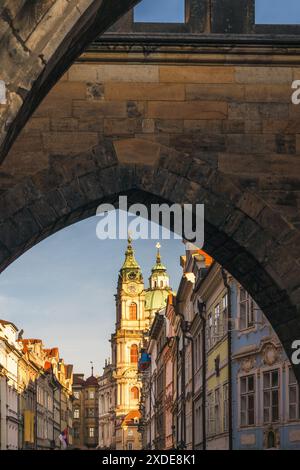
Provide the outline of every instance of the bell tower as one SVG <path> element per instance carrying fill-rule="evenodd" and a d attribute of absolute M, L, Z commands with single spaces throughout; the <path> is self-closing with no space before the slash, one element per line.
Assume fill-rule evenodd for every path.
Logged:
<path fill-rule="evenodd" d="M 113 362 L 114 364 L 116 387 L 116 409 L 115 407 L 116 418 L 122 420 L 131 412 L 136 412 L 138 415 L 141 384 L 138 380 L 138 363 L 140 348 L 142 344 L 144 332 L 147 330 L 149 324 L 145 316 L 145 294 L 143 277 L 140 266 L 136 260 L 131 238 L 129 236 L 124 262 L 119 273 L 116 300 L 116 330 L 112 337 Z"/>

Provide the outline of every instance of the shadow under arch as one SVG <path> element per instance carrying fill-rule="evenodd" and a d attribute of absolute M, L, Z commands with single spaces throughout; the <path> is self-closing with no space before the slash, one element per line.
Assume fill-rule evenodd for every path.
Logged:
<path fill-rule="evenodd" d="M 1 271 L 32 246 L 61 229 L 95 214 L 100 203 L 110 203 L 117 208 L 119 195 L 128 195 L 128 204 L 144 203 L 150 213 L 151 204 L 173 203 L 205 204 L 205 251 L 232 274 L 248 291 L 263 311 L 277 334 L 290 360 L 293 353 L 292 342 L 300 339 L 300 319 L 294 285 L 284 269 L 281 276 L 274 268 L 273 260 L 286 266 L 287 260 L 293 262 L 293 250 L 287 241 L 284 250 L 278 248 L 276 233 L 289 240 L 288 232 L 282 233 L 284 223 L 265 227 L 260 224 L 261 218 L 253 211 L 255 195 L 246 194 L 237 183 L 204 161 L 199 161 L 196 167 L 193 157 L 183 156 L 170 147 L 160 146 L 156 159 L 142 161 L 139 154 L 135 152 L 139 147 L 139 142 L 131 142 L 130 153 L 122 152 L 122 143 L 117 146 L 105 139 L 101 144 L 82 154 L 75 156 L 51 155 L 49 168 L 24 179 L 0 197 L 0 208 L 3 218 L 0 228 L 0 267 Z M 264 213 L 271 219 L 270 209 L 260 201 L 259 214 Z M 296 376 L 300 383 L 300 367 L 294 365 Z M 149 145 L 149 156 L 154 145 L 145 141 L 143 145 Z M 246 198 L 249 205 L 242 205 Z"/>

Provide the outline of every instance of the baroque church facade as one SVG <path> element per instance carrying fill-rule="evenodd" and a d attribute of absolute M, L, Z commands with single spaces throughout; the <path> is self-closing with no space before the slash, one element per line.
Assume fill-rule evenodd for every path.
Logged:
<path fill-rule="evenodd" d="M 99 449 L 134 450 L 141 450 L 141 437 L 139 431 L 140 412 L 139 407 L 141 389 L 142 385 L 138 373 L 138 362 L 141 348 L 149 331 L 156 312 L 165 306 L 170 292 L 169 279 L 166 268 L 161 262 L 160 245 L 157 244 L 156 262 L 151 271 L 149 286 L 145 287 L 142 271 L 136 259 L 131 239 L 129 238 L 124 262 L 119 273 L 116 298 L 116 328 L 111 337 L 111 361 L 106 361 L 103 374 L 99 379 Z"/>

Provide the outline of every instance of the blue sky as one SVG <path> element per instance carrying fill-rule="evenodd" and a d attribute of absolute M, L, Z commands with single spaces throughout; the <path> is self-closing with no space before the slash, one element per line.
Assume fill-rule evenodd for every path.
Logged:
<path fill-rule="evenodd" d="M 300 24 L 300 0 L 256 0 L 256 23 L 285 24 Z"/>
<path fill-rule="evenodd" d="M 99 219 L 93 217 L 65 229 L 51 236 L 28 251 L 5 270 L 0 276 L 0 318 L 10 320 L 25 331 L 24 337 L 31 337 L 43 339 L 46 346 L 58 346 L 63 357 L 68 362 L 73 363 L 77 371 L 89 372 L 90 360 L 94 362 L 95 372 L 100 373 L 106 357 L 110 356 L 109 338 L 114 328 L 115 316 L 114 295 L 116 291 L 118 272 L 123 262 L 127 241 L 99 240 L 96 236 L 96 225 Z M 181 271 L 179 260 L 180 255 L 184 253 L 184 246 L 180 240 L 162 240 L 162 261 L 167 265 L 171 280 L 172 287 L 177 288 Z M 137 258 L 143 270 L 145 284 L 147 284 L 151 268 L 155 262 L 156 242 L 138 240 L 134 243 Z"/>
<path fill-rule="evenodd" d="M 300 0 L 256 0 L 256 23 L 268 23 L 273 24 L 280 23 L 287 24 L 300 23 Z M 184 0 L 144 0 L 135 8 L 135 17 L 136 21 L 150 21 L 158 22 L 162 21 L 175 22 L 180 22 L 184 21 Z"/>

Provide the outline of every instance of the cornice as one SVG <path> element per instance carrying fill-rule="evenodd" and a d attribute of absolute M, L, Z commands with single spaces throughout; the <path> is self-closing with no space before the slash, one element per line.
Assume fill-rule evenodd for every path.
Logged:
<path fill-rule="evenodd" d="M 119 34 L 111 34 L 103 36 L 91 44 L 76 62 L 92 62 L 148 63 L 161 64 L 175 63 L 182 64 L 215 64 L 268 65 L 290 65 L 295 66 L 300 65 L 300 35 L 208 35 L 210 36 L 191 34 L 140 34 L 136 33 L 123 35 Z"/>

